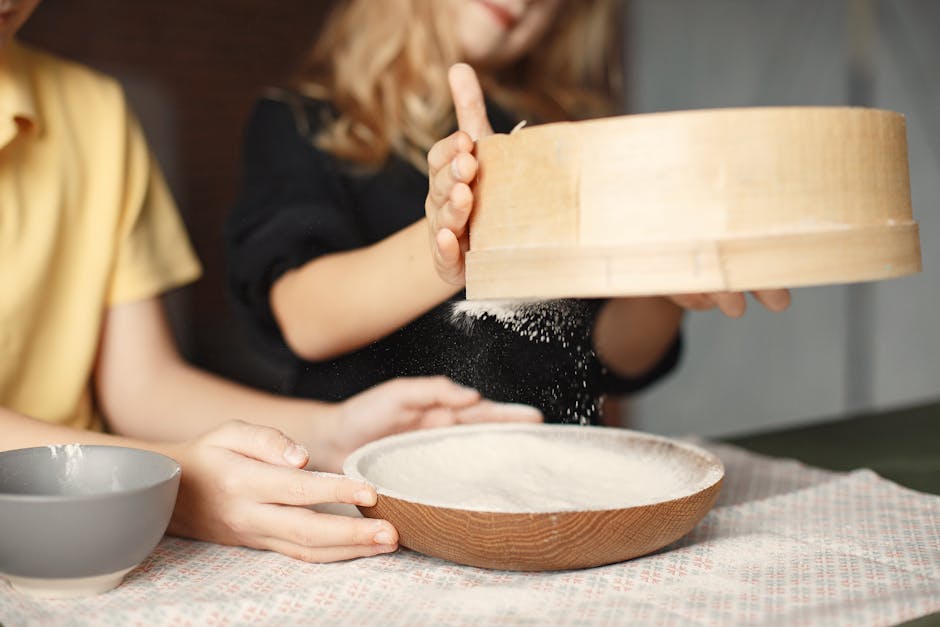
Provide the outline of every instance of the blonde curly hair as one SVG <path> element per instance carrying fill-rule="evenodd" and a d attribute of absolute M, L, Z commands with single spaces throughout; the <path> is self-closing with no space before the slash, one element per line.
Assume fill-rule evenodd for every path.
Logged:
<path fill-rule="evenodd" d="M 449 3 L 437 0 L 340 0 L 333 9 L 318 40 L 305 59 L 293 85 L 301 93 L 331 102 L 337 113 L 316 138 L 317 145 L 340 158 L 361 166 L 378 167 L 394 152 L 426 172 L 426 152 L 432 145 L 456 125 L 446 71 L 458 58 Z M 477 68 L 487 96 L 517 115 L 541 122 L 609 115 L 620 103 L 621 80 L 620 17 L 621 3 L 617 0 L 564 0 L 551 28 L 527 55 L 510 65 L 493 71 Z"/>

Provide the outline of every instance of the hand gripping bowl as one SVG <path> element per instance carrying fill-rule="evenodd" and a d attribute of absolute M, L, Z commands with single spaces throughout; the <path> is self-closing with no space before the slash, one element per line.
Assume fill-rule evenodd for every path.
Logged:
<path fill-rule="evenodd" d="M 396 435 L 372 442 L 354 452 L 343 465 L 346 475 L 374 484 L 379 495 L 375 507 L 359 507 L 364 516 L 387 519 L 397 528 L 403 547 L 461 564 L 494 569 L 537 571 L 585 568 L 623 561 L 658 550 L 686 535 L 713 506 L 721 485 L 724 469 L 717 456 L 693 445 L 624 429 L 565 425 L 482 424 L 441 428 Z"/>
<path fill-rule="evenodd" d="M 105 592 L 119 585 L 126 574 L 148 556 L 164 534 L 174 508 L 180 477 L 180 466 L 173 460 L 157 453 L 124 447 L 70 444 L 22 449 L 0 452 L 0 575 L 8 578 L 14 588 L 26 594 L 43 597 L 75 597 Z"/>
<path fill-rule="evenodd" d="M 577 122 L 547 124 L 483 138 L 475 146 L 479 164 L 466 260 L 467 299 L 516 299 L 665 294 L 777 288 L 886 279 L 920 271 L 919 231 L 912 214 L 904 116 L 888 110 L 831 107 L 779 107 L 704 110 L 631 115 Z"/>

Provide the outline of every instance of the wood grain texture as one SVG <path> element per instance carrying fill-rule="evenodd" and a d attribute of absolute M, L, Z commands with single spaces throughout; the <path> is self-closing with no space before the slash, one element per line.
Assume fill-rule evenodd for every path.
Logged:
<path fill-rule="evenodd" d="M 795 107 L 710 110 L 626 116 L 591 121 L 545 125 L 480 140 L 477 150 L 482 176 L 475 182 L 475 201 L 467 260 L 467 298 L 521 298 L 632 295 L 787 287 L 884 279 L 920 271 L 918 228 L 912 217 L 904 117 L 894 112 L 857 108 Z"/>
<path fill-rule="evenodd" d="M 623 561 L 651 553 L 685 536 L 714 504 L 720 489 L 721 481 L 693 495 L 659 504 L 631 508 L 598 511 L 519 514 L 469 511 L 429 506 L 381 495 L 374 507 L 359 507 L 365 517 L 388 519 L 398 529 L 401 545 L 425 554 L 461 564 L 491 569 L 523 571 L 538 571 L 589 568 Z"/>
<path fill-rule="evenodd" d="M 387 519 L 398 529 L 401 545 L 422 553 L 461 564 L 491 569 L 539 571 L 587 568 L 619 562 L 651 553 L 676 541 L 688 533 L 714 505 L 721 487 L 723 472 L 720 461 L 709 452 L 664 438 L 622 429 L 565 425 L 476 425 L 471 427 L 453 427 L 389 437 L 367 445 L 350 456 L 343 468 L 349 476 L 370 482 L 376 486 L 379 497 L 375 506 L 358 508 L 367 517 Z M 381 455 L 399 447 L 433 443 L 436 438 L 459 437 L 481 431 L 492 433 L 533 433 L 552 438 L 586 441 L 628 455 L 641 448 L 671 460 L 701 485 L 682 496 L 647 505 L 617 509 L 521 513 L 481 511 L 433 505 L 386 489 L 381 479 L 370 472 L 370 467 Z M 702 477 L 714 477 L 703 482 Z"/>
<path fill-rule="evenodd" d="M 480 166 L 476 181 L 475 196 L 476 204 L 503 208 L 500 212 L 474 211 L 471 215 L 471 232 L 474 246 L 485 249 L 539 245 L 576 245 L 578 240 L 578 172 L 580 144 L 571 123 L 552 125 L 550 135 L 538 127 L 527 133 L 513 133 L 511 141 L 480 142 L 476 148 Z M 529 184 L 530 169 L 540 173 L 538 185 Z M 502 167 L 508 162 L 514 163 L 518 167 Z"/>

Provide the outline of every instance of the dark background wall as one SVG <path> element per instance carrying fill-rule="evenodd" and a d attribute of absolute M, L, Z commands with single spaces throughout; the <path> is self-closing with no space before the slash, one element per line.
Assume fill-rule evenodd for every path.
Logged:
<path fill-rule="evenodd" d="M 303 0 L 92 0 L 45 0 L 21 32 L 21 40 L 69 57 L 113 75 L 122 82 L 169 181 L 205 269 L 202 280 L 170 297 L 172 319 L 185 353 L 194 362 L 238 379 L 269 374 L 246 346 L 240 326 L 232 317 L 224 295 L 224 246 L 220 230 L 237 192 L 240 174 L 241 132 L 254 100 L 264 86 L 284 82 L 312 41 L 331 2 Z"/>

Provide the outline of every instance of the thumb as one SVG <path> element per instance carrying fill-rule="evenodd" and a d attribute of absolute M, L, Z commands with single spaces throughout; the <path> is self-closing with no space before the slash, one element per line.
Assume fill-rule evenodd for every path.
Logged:
<path fill-rule="evenodd" d="M 475 72 L 472 67 L 464 63 L 458 63 L 450 67 L 448 79 L 455 107 L 459 130 L 467 132 L 474 141 L 482 137 L 493 134 L 492 128 L 488 120 L 482 90 Z"/>

